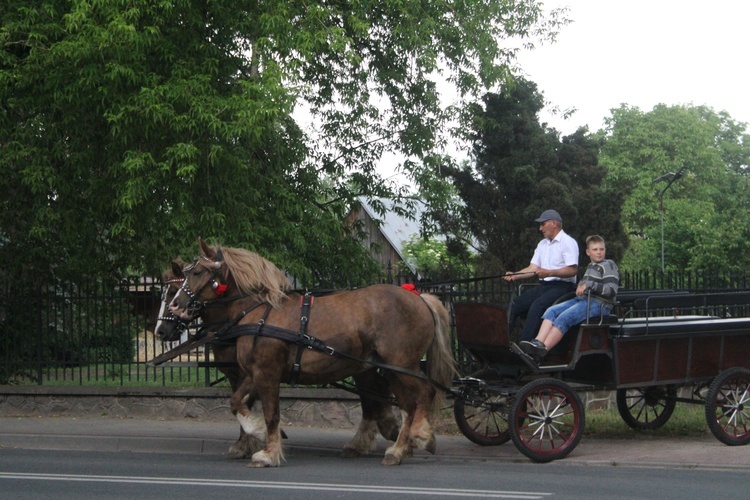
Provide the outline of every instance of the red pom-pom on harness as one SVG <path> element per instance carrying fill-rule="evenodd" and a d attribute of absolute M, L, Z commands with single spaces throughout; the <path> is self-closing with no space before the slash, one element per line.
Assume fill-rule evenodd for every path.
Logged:
<path fill-rule="evenodd" d="M 402 284 L 401 287 L 406 290 L 417 295 L 421 295 L 421 294 L 416 288 L 414 284 L 406 283 L 407 284 Z"/>

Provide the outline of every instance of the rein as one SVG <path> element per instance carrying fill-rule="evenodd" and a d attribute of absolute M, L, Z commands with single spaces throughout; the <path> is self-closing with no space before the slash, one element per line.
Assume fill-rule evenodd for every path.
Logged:
<path fill-rule="evenodd" d="M 214 269 L 212 273 L 212 279 L 203 285 L 197 292 L 193 292 L 187 284 L 185 278 L 175 278 L 165 281 L 165 285 L 180 283 L 179 290 L 186 294 L 190 299 L 187 308 L 193 317 L 191 321 L 187 322 L 171 313 L 157 319 L 162 321 L 175 323 L 175 327 L 181 334 L 189 329 L 189 325 L 196 319 L 202 316 L 202 312 L 207 309 L 222 307 L 226 304 L 247 297 L 247 294 L 238 294 L 227 297 L 223 296 L 228 286 L 217 281 L 218 270 Z M 214 322 L 210 324 L 203 324 L 198 332 L 191 339 L 152 359 L 149 364 L 153 366 L 163 363 L 208 343 L 226 343 L 237 337 L 233 335 L 227 335 L 228 331 L 239 323 L 244 316 L 264 303 L 258 301 L 240 313 L 234 320 Z M 219 298 L 209 301 L 198 302 L 197 298 L 205 287 L 210 285 Z M 215 332 L 208 331 L 212 327 L 219 324 L 224 325 Z M 189 271 L 198 261 L 194 261 L 192 265 L 184 267 L 183 272 Z M 162 302 L 165 302 L 168 287 L 162 292 Z M 263 317 L 265 318 L 270 312 L 270 305 Z M 212 263 L 214 262 L 203 256 L 204 259 Z"/>
<path fill-rule="evenodd" d="M 234 320 L 225 322 L 219 322 L 203 325 L 193 338 L 154 358 L 148 364 L 152 366 L 156 366 L 208 343 L 218 343 L 234 337 L 225 335 L 229 330 L 236 326 L 243 317 L 258 307 L 264 304 L 264 302 L 257 302 L 252 304 L 238 315 Z M 173 321 L 177 322 L 179 328 L 184 330 L 188 328 L 188 324 L 180 319 L 174 317 Z M 219 330 L 211 332 L 208 328 L 216 324 L 221 324 L 223 325 Z M 205 306 L 217 301 L 205 302 Z M 241 298 L 241 296 L 232 299 Z"/>

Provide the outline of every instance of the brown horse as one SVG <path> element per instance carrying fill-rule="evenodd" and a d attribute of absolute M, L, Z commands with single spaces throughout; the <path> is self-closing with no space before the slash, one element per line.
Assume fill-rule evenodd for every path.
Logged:
<path fill-rule="evenodd" d="M 387 440 L 396 441 L 399 429 L 390 401 L 392 397 L 387 380 L 374 369 L 353 377 L 361 400 L 362 418 L 358 431 L 352 440 L 344 446 L 343 457 L 354 457 L 367 454 L 375 443 L 374 438 L 377 430 Z M 171 268 L 165 271 L 161 278 L 164 285 L 155 333 L 159 339 L 165 342 L 178 340 L 188 325 L 169 311 L 168 305 L 178 292 L 184 281 L 183 269 L 186 263 L 180 259 L 174 259 L 171 264 Z M 236 363 L 236 338 L 223 342 L 215 342 L 211 344 L 215 361 L 224 365 L 218 368 L 227 378 L 234 392 L 245 375 L 237 366 L 225 366 Z M 243 296 L 224 296 L 219 299 L 203 303 L 199 307 L 203 330 L 216 331 L 232 322 L 226 307 L 222 307 L 220 303 L 243 299 Z M 226 457 L 232 459 L 246 458 L 263 448 L 265 440 L 265 427 L 253 425 L 247 428 L 256 434 L 249 434 L 242 426 L 239 438 L 230 448 Z M 248 401 L 250 411 L 254 401 Z"/>
<path fill-rule="evenodd" d="M 185 322 L 172 314 L 169 310 L 168 306 L 181 287 L 184 280 L 183 269 L 186 264 L 183 260 L 178 258 L 171 262 L 171 268 L 163 272 L 161 277 L 163 286 L 161 303 L 154 332 L 157 337 L 164 342 L 176 341 L 180 339 L 182 333 L 188 326 Z M 214 361 L 222 365 L 217 368 L 228 379 L 233 393 L 239 387 L 244 374 L 237 366 L 230 366 L 236 363 L 236 350 L 234 341 L 223 343 L 213 343 L 211 347 L 214 357 Z M 234 459 L 246 458 L 263 448 L 265 437 L 249 434 L 241 427 L 239 439 L 228 449 L 227 458 Z M 219 326 L 227 320 L 218 309 L 209 309 L 203 316 L 204 325 L 209 328 Z"/>
<path fill-rule="evenodd" d="M 437 297 L 425 293 L 420 296 L 393 285 L 378 285 L 316 298 L 312 303 L 300 308 L 303 297 L 290 291 L 287 276 L 269 261 L 252 252 L 235 248 L 212 248 L 200 240 L 203 255 L 185 270 L 185 281 L 170 305 L 171 312 L 188 322 L 193 319 L 197 303 L 219 299 L 219 294 L 247 296 L 245 300 L 232 302 L 227 306 L 229 318 L 243 317 L 235 329 L 237 335 L 237 361 L 247 376 L 231 398 L 231 409 L 248 433 L 255 432 L 259 424 L 247 410 L 247 403 L 257 398 L 262 402 L 266 433 L 266 447 L 252 455 L 251 467 L 279 466 L 283 458 L 279 428 L 279 392 L 281 383 L 322 384 L 373 373 L 375 366 L 385 367 L 386 377 L 404 415 L 397 441 L 385 451 L 384 464 L 395 465 L 411 454 L 414 447 L 435 453 L 435 439 L 429 416 L 438 391 L 420 372 L 420 360 L 427 353 L 428 374 L 434 382 L 443 386 L 449 384 L 456 372 L 450 345 L 449 315 Z M 375 433 L 373 427 L 363 430 L 361 426 L 357 438 L 362 440 L 355 448 L 369 451 Z"/>

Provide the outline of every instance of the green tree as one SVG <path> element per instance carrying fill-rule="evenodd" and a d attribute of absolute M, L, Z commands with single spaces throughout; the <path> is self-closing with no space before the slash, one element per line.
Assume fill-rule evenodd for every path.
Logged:
<path fill-rule="evenodd" d="M 424 277 L 428 276 L 432 278 L 439 276 L 446 275 L 454 277 L 460 273 L 469 273 L 474 270 L 473 258 L 464 245 L 458 252 L 455 243 L 453 249 L 450 242 L 439 240 L 435 238 L 426 238 L 413 234 L 403 246 L 403 251 L 407 261 L 416 269 L 418 274 Z M 407 271 L 407 269 L 400 269 L 400 271 Z M 404 263 L 399 263 L 405 267 Z"/>
<path fill-rule="evenodd" d="M 197 235 L 256 250 L 297 274 L 332 275 L 335 269 L 366 266 L 361 250 L 341 222 L 356 196 L 399 196 L 404 192 L 382 180 L 375 168 L 383 150 L 393 151 L 427 164 L 441 142 L 438 133 L 456 109 L 441 106 L 436 81 L 445 77 L 467 100 L 506 77 L 515 52 L 502 41 L 511 37 L 530 43 L 551 38 L 564 20 L 560 11 L 543 18 L 540 3 L 534 0 L 486 1 L 277 1 L 31 0 L 0 5 L 0 187 L 3 193 L 0 220 L 0 260 L 7 266 L 20 261 L 36 275 L 97 273 L 115 276 L 128 270 L 156 272 L 171 256 L 194 253 Z M 301 103 L 308 110 L 316 132 L 308 133 L 294 119 Z"/>
<path fill-rule="evenodd" d="M 750 233 L 750 187 L 747 168 L 750 163 L 750 138 L 745 131 L 745 124 L 735 122 L 726 112 L 718 113 L 705 106 L 668 106 L 661 103 L 648 112 L 624 105 L 612 111 L 604 129 L 605 139 L 599 161 L 608 168 L 607 185 L 614 189 L 618 185 L 625 193 L 622 221 L 632 243 L 621 264 L 624 269 L 661 269 L 661 223 L 660 196 L 663 191 L 665 270 L 746 269 L 750 260 L 745 256 L 744 247 Z M 677 172 L 685 168 L 685 174 L 665 190 L 667 183 L 654 180 L 666 174 Z"/>
<path fill-rule="evenodd" d="M 533 221 L 544 209 L 553 208 L 562 213 L 565 230 L 582 244 L 588 234 L 601 234 L 608 242 L 608 256 L 619 260 L 627 243 L 625 235 L 619 223 L 621 196 L 617 190 L 603 186 L 606 169 L 598 164 L 599 139 L 584 129 L 561 139 L 556 131 L 539 122 L 538 114 L 544 105 L 543 96 L 533 82 L 520 78 L 501 89 L 499 93 L 485 95 L 484 106 L 474 107 L 475 119 L 474 164 L 467 163 L 462 168 L 446 167 L 446 173 L 454 182 L 466 207 L 461 214 L 483 247 L 482 264 L 485 272 L 500 272 L 526 267 L 540 236 L 537 225 Z M 586 258 L 582 252 L 582 265 Z"/>

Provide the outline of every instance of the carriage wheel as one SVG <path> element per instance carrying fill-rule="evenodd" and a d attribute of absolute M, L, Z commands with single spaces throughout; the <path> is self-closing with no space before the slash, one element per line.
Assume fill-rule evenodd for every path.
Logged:
<path fill-rule="evenodd" d="M 514 403 L 510 413 L 510 422 L 515 422 L 511 427 L 511 437 L 519 451 L 535 462 L 547 462 L 565 457 L 576 447 L 582 436 L 585 420 L 582 403 L 575 391 L 567 384 L 556 379 L 547 378 L 536 380 L 526 385 L 516 394 Z"/>
<path fill-rule="evenodd" d="M 744 445 L 750 443 L 750 370 L 744 368 L 736 367 L 722 372 L 711 384 L 707 394 L 705 408 L 708 427 L 718 440 L 728 445 Z"/>
<path fill-rule="evenodd" d="M 663 426 L 670 418 L 675 408 L 677 391 L 676 386 L 656 386 L 641 388 L 617 389 L 616 400 L 618 412 L 625 423 L 632 428 L 638 430 L 654 430 Z"/>
<path fill-rule="evenodd" d="M 508 420 L 509 402 L 506 396 L 483 394 L 481 400 L 477 394 L 473 394 L 471 399 L 457 398 L 453 406 L 455 420 L 460 431 L 471 441 L 482 446 L 494 446 L 501 445 L 510 440 L 510 432 L 508 426 Z"/>

